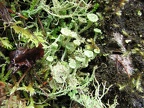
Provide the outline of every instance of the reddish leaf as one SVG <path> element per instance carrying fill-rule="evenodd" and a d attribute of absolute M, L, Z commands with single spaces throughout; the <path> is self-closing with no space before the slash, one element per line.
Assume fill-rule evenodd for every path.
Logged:
<path fill-rule="evenodd" d="M 14 51 L 10 52 L 10 59 L 11 63 L 9 67 L 9 68 L 13 67 L 14 69 L 13 68 L 13 73 L 17 71 L 18 69 L 22 69 L 22 67 L 28 67 L 26 68 L 33 66 L 31 65 L 35 64 L 36 60 L 37 60 L 43 57 L 44 53 L 44 51 L 42 47 L 42 43 L 41 45 L 40 43 L 38 47 L 35 47 L 31 49 L 24 48 L 20 48 Z"/>

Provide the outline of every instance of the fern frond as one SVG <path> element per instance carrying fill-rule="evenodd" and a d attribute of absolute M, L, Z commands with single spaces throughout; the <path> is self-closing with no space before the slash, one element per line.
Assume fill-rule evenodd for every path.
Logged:
<path fill-rule="evenodd" d="M 39 43 L 43 43 L 44 41 L 44 39 L 38 35 L 38 36 L 35 35 L 28 30 L 16 25 L 13 25 L 12 28 L 14 29 L 15 33 L 20 34 L 21 34 L 21 36 L 27 40 L 29 43 L 30 41 L 35 44 L 36 48 L 37 47 Z"/>
<path fill-rule="evenodd" d="M 12 49 L 13 47 L 10 43 L 10 42 L 7 37 L 0 37 L 0 42 L 1 46 L 8 49 Z"/>

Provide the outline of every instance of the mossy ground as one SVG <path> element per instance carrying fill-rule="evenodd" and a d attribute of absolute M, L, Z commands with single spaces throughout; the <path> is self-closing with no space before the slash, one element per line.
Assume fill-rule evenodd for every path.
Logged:
<path fill-rule="evenodd" d="M 102 19 L 99 22 L 98 26 L 101 30 L 103 34 L 98 34 L 98 35 L 95 41 L 96 45 L 100 48 L 101 52 L 89 63 L 88 67 L 78 70 L 81 72 L 85 73 L 89 72 L 91 75 L 95 64 L 98 67 L 95 72 L 95 76 L 99 83 L 107 82 L 107 86 L 114 85 L 110 89 L 108 93 L 106 94 L 102 100 L 106 104 L 108 99 L 110 103 L 113 103 L 113 99 L 117 96 L 118 104 L 116 108 L 140 108 L 144 107 L 144 98 L 143 100 L 144 95 L 140 88 L 144 89 L 144 74 L 143 76 L 144 68 L 144 25 L 143 27 L 144 21 L 144 2 L 141 0 L 131 0 L 127 1 L 121 0 L 98 0 L 97 3 L 100 5 L 96 11 L 102 15 Z M 117 42 L 113 41 L 113 33 L 119 33 L 124 36 L 123 41 L 127 52 L 130 53 L 131 60 L 134 71 L 129 78 L 128 74 L 123 72 L 123 68 L 124 68 L 122 64 L 117 64 L 117 61 L 110 59 L 109 55 L 117 53 L 118 55 L 122 54 L 120 47 Z M 42 86 L 45 86 L 44 89 L 47 88 L 51 91 L 53 91 L 49 85 L 41 85 L 45 78 L 45 77 L 49 77 L 49 81 L 51 81 L 51 75 L 49 74 L 46 76 L 44 71 L 50 71 L 44 65 L 39 62 L 33 66 L 33 71 L 39 71 L 39 67 L 44 68 L 42 73 L 38 73 L 39 78 L 38 80 L 34 73 L 30 73 L 24 78 L 23 82 L 25 82 L 28 86 L 29 82 L 38 84 Z M 49 108 L 57 108 L 61 107 L 70 108 L 68 107 L 75 108 L 83 108 L 83 106 L 74 101 L 73 102 L 67 94 L 57 97 L 52 97 L 55 99 L 47 99 Z M 67 25 L 71 20 L 67 18 L 63 20 L 59 20 L 64 23 L 59 23 L 56 26 L 57 20 L 50 17 L 48 19 L 53 21 L 52 25 L 44 23 L 44 26 L 49 27 L 50 30 L 56 29 L 52 33 L 56 35 L 60 33 L 60 28 L 55 28 L 60 26 Z M 96 33 L 92 30 L 96 27 L 93 24 L 89 29 L 82 33 L 79 34 L 87 39 L 90 38 Z M 17 81 L 21 77 L 21 72 L 12 76 L 11 75 L 7 81 L 11 81 L 13 78 L 12 82 Z M 37 103 L 40 97 L 42 101 L 49 97 L 44 93 L 41 95 L 37 95 L 33 97 Z M 1 29 L 2 36 L 9 36 L 9 41 L 14 41 L 10 35 L 10 29 L 4 31 Z M 23 22 L 36 22 L 38 16 L 34 16 L 31 12 L 32 19 L 27 20 L 21 19 Z M 1 47 L 1 52 L 8 58 L 10 50 L 4 49 L 6 48 Z M 64 46 L 59 49 L 56 55 L 61 57 L 64 50 Z M 27 3 L 19 2 L 22 6 L 21 9 L 28 8 Z M 90 83 L 89 90 L 93 93 L 95 89 L 94 85 Z M 19 91 L 18 94 L 20 98 L 29 96 L 24 93 L 23 95 L 19 95 Z M 2 59 L 4 58 L 0 58 L 0 64 L 2 64 L 6 61 Z M 83 24 L 78 27 L 84 27 L 87 24 Z M 125 86 L 121 91 L 120 86 Z M 94 6 L 96 2 L 93 2 L 91 6 Z M 41 16 L 47 16 L 47 13 L 45 13 Z M 40 18 L 41 20 L 46 21 L 45 18 Z M 137 88 L 137 82 L 141 84 Z M 8 5 L 13 2 L 8 2 L 7 6 Z M 70 28 L 74 29 L 72 24 Z M 14 47 L 15 42 L 12 42 L 12 43 Z M 87 11 L 91 11 L 92 7 Z M 32 30 L 36 28 L 32 26 Z M 49 37 L 53 39 L 56 37 Z M 41 30 L 47 30 L 45 28 Z M 8 67 L 6 65 L 6 70 Z M 77 30 L 80 31 L 80 28 Z M 17 40 L 17 37 L 14 38 Z M 37 25 L 40 26 L 40 24 Z M 84 47 L 84 45 L 81 46 Z M 54 40 L 49 40 L 52 41 Z M 34 88 L 37 89 L 39 88 Z"/>

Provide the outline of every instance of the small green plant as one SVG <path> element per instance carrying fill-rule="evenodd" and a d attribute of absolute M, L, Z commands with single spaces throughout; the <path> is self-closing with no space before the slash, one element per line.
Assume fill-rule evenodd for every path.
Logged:
<path fill-rule="evenodd" d="M 69 93 L 69 95 L 71 98 L 73 100 L 79 103 L 85 107 L 86 108 L 115 108 L 118 104 L 116 97 L 114 100 L 114 103 L 110 105 L 109 102 L 107 104 L 102 102 L 102 98 L 107 94 L 109 90 L 112 85 L 108 87 L 106 87 L 106 82 L 101 84 L 98 82 L 95 76 L 95 74 L 94 74 L 97 67 L 95 66 L 93 70 L 93 74 L 92 74 L 91 78 L 87 79 L 88 80 L 85 82 L 91 81 L 93 82 L 94 89 L 95 88 L 93 92 L 90 92 L 89 88 L 86 88 L 89 86 L 87 86 L 83 88 L 84 87 L 79 87 L 79 88 L 74 90 Z M 103 91 L 102 92 L 102 93 L 99 92 Z M 90 83 L 92 82 L 88 82 Z"/>
<path fill-rule="evenodd" d="M 67 1 L 69 0 L 64 1 L 52 0 L 48 4 L 46 0 L 31 0 L 33 1 L 25 0 L 21 1 L 17 0 L 16 3 L 21 3 L 26 4 L 27 8 L 21 10 L 22 14 L 27 17 L 34 20 L 25 21 L 27 26 L 20 25 L 16 24 L 17 20 L 10 26 L 13 31 L 12 34 L 18 37 L 13 39 L 17 40 L 14 42 L 18 42 L 26 44 L 30 43 L 32 45 L 37 47 L 40 42 L 43 46 L 44 51 L 45 50 L 44 58 L 38 61 L 29 72 L 27 76 L 21 81 L 17 81 L 17 78 L 8 79 L 10 76 L 10 72 L 9 70 L 5 76 L 4 74 L 5 68 L 5 64 L 1 65 L 2 69 L 2 73 L 0 77 L 3 81 L 8 81 L 12 84 L 12 88 L 9 92 L 10 98 L 4 101 L 5 104 L 11 103 L 16 107 L 20 108 L 24 105 L 26 108 L 30 108 L 39 107 L 44 108 L 44 106 L 50 106 L 50 101 L 55 99 L 61 96 L 68 95 L 72 101 L 74 100 L 82 105 L 87 108 L 106 108 L 107 105 L 110 108 L 114 108 L 117 104 L 116 97 L 114 100 L 114 104 L 110 105 L 102 102 L 102 99 L 106 93 L 107 94 L 110 87 L 106 87 L 106 83 L 100 84 L 97 80 L 95 74 L 96 67 L 94 67 L 93 72 L 89 71 L 83 72 L 82 69 L 89 67 L 89 63 L 97 57 L 100 52 L 100 49 L 95 42 L 97 37 L 102 35 L 102 31 L 98 27 L 99 23 L 98 22 L 100 15 L 95 12 L 99 5 L 98 4 L 94 5 L 95 7 L 93 8 L 90 2 L 87 2 L 83 0 L 75 1 L 76 0 Z M 12 46 L 8 38 L 0 38 L 1 46 L 8 49 L 16 49 L 16 47 Z M 91 92 L 89 90 L 89 86 L 92 82 L 95 90 Z M 23 73 L 19 71 L 15 74 L 17 74 L 18 78 L 21 78 Z M 17 104 L 17 101 L 21 103 L 22 106 L 16 106 L 13 102 Z M 12 8 L 16 9 L 16 5 L 12 4 Z M 89 30 L 92 30 L 93 34 L 89 34 Z M 3 56 L 7 62 L 6 57 L 1 53 L 2 58 Z M 21 94 L 24 98 L 20 97 L 19 94 Z M 38 15 L 40 17 L 34 17 Z M 47 84 L 43 84 L 44 81 Z"/>

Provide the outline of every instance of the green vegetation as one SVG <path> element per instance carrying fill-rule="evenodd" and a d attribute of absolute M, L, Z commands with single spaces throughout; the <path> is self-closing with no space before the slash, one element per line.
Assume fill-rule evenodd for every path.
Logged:
<path fill-rule="evenodd" d="M 51 101 L 59 97 L 68 95 L 70 98 L 70 102 L 74 101 L 87 108 L 97 107 L 102 108 L 108 106 L 112 108 L 117 105 L 116 98 L 113 105 L 106 104 L 101 101 L 103 97 L 108 91 L 110 87 L 106 87 L 106 83 L 100 84 L 96 79 L 95 74 L 96 66 L 93 67 L 93 72 L 87 71 L 83 73 L 82 69 L 88 67 L 90 61 L 94 59 L 100 52 L 100 48 L 96 45 L 95 40 L 97 38 L 98 34 L 102 34 L 101 30 L 97 28 L 99 24 L 98 21 L 100 16 L 95 12 L 99 4 L 94 4 L 95 7 L 92 7 L 92 4 L 86 1 L 80 0 L 82 1 L 63 1 L 53 0 L 48 3 L 44 0 L 41 1 L 37 0 L 27 1 L 29 0 L 23 0 L 23 2 L 15 1 L 15 3 L 9 3 L 15 12 L 17 8 L 21 8 L 21 14 L 29 20 L 25 20 L 21 18 L 17 18 L 16 15 L 11 16 L 14 22 L 8 28 L 4 23 L 5 27 L 5 32 L 11 31 L 8 35 L 0 37 L 1 47 L 11 50 L 18 49 L 15 45 L 22 44 L 22 46 L 29 45 L 29 47 L 37 47 L 39 43 L 41 43 L 45 52 L 43 58 L 37 61 L 37 62 L 22 80 L 19 79 L 24 76 L 20 70 L 12 75 L 12 68 L 8 72 L 5 66 L 10 64 L 9 60 L 1 51 L 1 56 L 6 62 L 1 64 L 1 71 L 0 80 L 4 82 L 7 86 L 9 84 L 11 85 L 7 91 L 7 93 L 10 97 L 5 99 L 3 102 L 3 108 L 5 108 L 9 105 L 14 108 L 34 108 L 38 107 L 44 108 L 44 106 L 52 106 Z M 88 36 L 84 35 L 92 28 L 93 33 Z M 89 84 L 90 86 L 92 82 L 95 89 L 94 91 L 90 91 Z M 53 102 L 54 106 L 58 106 L 58 104 Z M 16 3 L 21 5 L 18 7 L 15 5 Z M 23 3 L 27 8 L 23 9 Z M 43 85 L 44 81 L 47 84 Z M 11 38 L 13 41 L 9 42 Z M 28 79 L 32 79 L 29 82 Z M 101 90 L 103 91 L 101 95 Z M 22 96 L 21 98 L 20 93 Z M 65 107 L 65 105 L 62 106 Z"/>
<path fill-rule="evenodd" d="M 117 94 L 113 94 L 110 99 L 106 96 L 112 88 L 118 87 L 118 91 L 125 91 L 126 88 L 129 94 L 135 91 L 143 92 L 141 81 L 141 76 L 133 77 L 129 80 L 125 74 L 124 80 L 116 82 L 112 80 L 113 83 L 108 83 L 111 81 L 108 81 L 111 77 L 108 80 L 107 70 L 99 76 L 100 69 L 97 64 L 92 64 L 95 59 L 101 57 L 107 57 L 108 53 L 102 53 L 103 48 L 99 47 L 97 40 L 101 41 L 102 45 L 107 45 L 103 41 L 105 37 L 102 30 L 100 28 L 104 19 L 101 13 L 98 13 L 97 10 L 100 6 L 96 1 L 90 2 L 87 0 L 53 0 L 49 1 L 45 0 L 21 0 L 23 1 L 16 0 L 13 2 L 8 2 L 4 3 L 2 0 L 3 4 L 11 8 L 15 12 L 11 13 L 5 13 L 6 16 L 10 15 L 12 19 L 11 22 L 3 19 L 6 18 L 1 15 L 3 21 L 0 26 L 5 29 L 0 29 L 1 32 L 0 37 L 0 72 L 0 86 L 1 86 L 1 82 L 4 86 L 4 90 L 0 87 L 0 93 L 1 92 L 8 96 L 1 100 L 0 99 L 1 108 L 21 108 L 43 108 L 47 107 L 60 108 L 58 107 L 67 108 L 73 107 L 84 108 L 115 108 L 119 104 L 117 98 L 118 98 Z M 26 51 L 31 50 L 32 54 L 28 53 L 30 55 L 35 56 L 40 53 L 38 53 L 32 50 L 39 47 L 40 44 L 42 44 L 44 50 L 44 54 L 42 58 L 33 60 L 34 63 L 29 62 L 30 58 L 24 61 L 21 57 L 14 66 L 18 66 L 22 65 L 19 70 L 14 73 L 14 68 L 12 64 L 16 62 L 16 58 L 13 62 L 10 57 L 11 52 L 17 50 L 13 58 L 21 55 L 18 54 L 25 54 Z M 142 51 L 136 48 L 135 47 L 132 51 L 133 54 L 140 53 L 138 54 L 144 55 Z M 129 33 L 128 35 L 123 29 L 122 33 L 128 37 Z M 141 12 L 139 9 L 137 12 L 139 16 L 141 16 Z M 108 67 L 107 64 L 103 63 L 104 67 Z M 114 79 L 117 75 L 113 75 Z M 24 69 L 27 67 L 29 69 Z"/>

